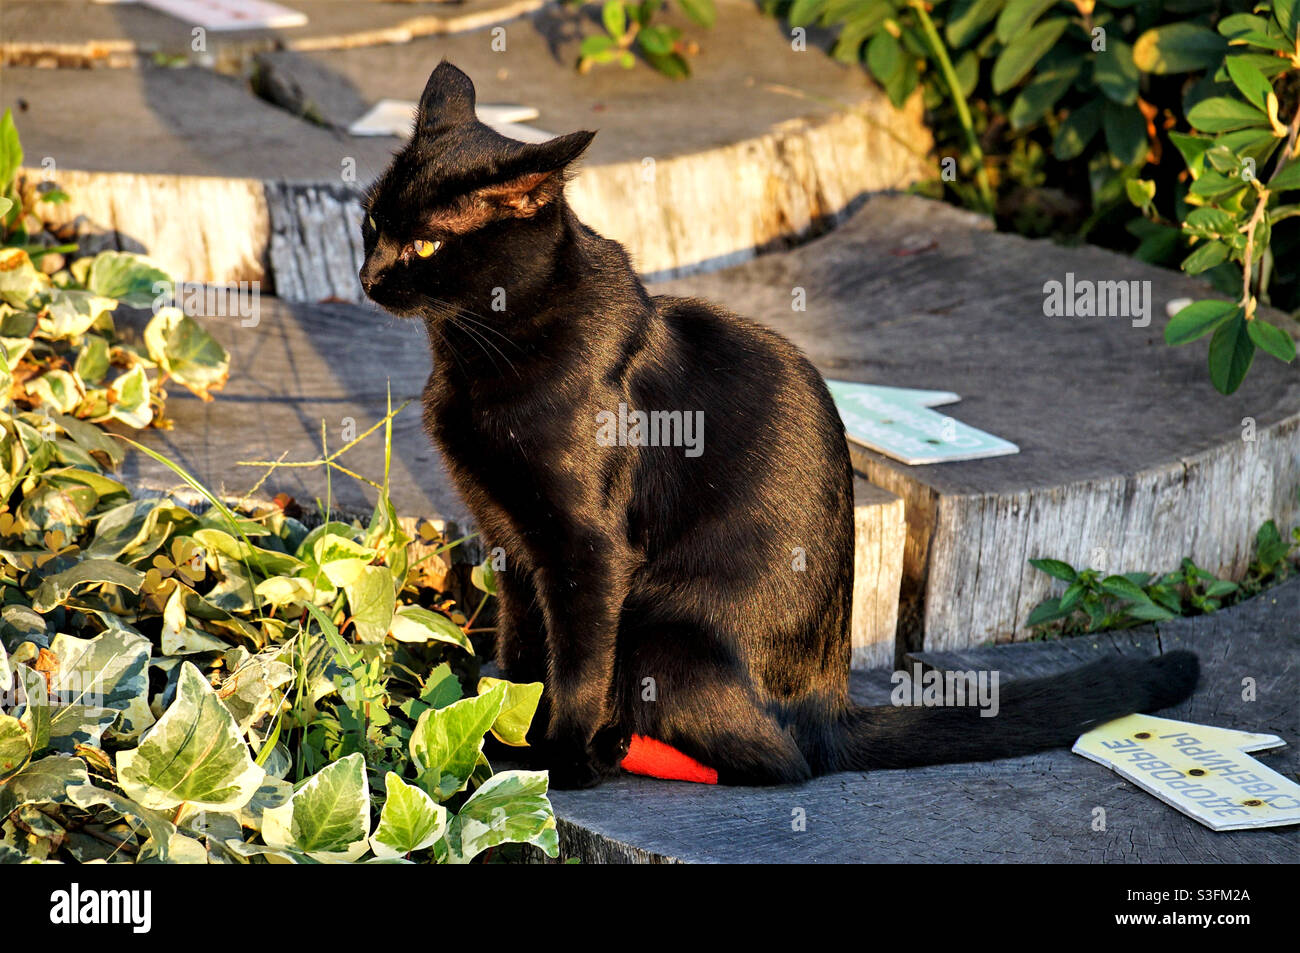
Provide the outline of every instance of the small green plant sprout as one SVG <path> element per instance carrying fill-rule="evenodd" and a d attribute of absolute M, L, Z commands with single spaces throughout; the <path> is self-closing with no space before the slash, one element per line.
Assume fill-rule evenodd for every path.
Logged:
<path fill-rule="evenodd" d="M 578 70 L 585 73 L 596 65 L 617 63 L 627 70 L 635 66 L 637 53 L 656 70 L 672 79 L 681 79 L 690 75 L 689 57 L 699 50 L 694 42 L 684 38 L 680 28 L 653 22 L 664 8 L 664 0 L 606 0 L 601 10 L 603 32 L 586 37 L 581 43 Z M 716 10 L 713 0 L 676 0 L 684 13 L 695 23 L 706 28 L 712 27 L 716 20 Z"/>
<path fill-rule="evenodd" d="M 1159 576 L 1140 572 L 1106 575 L 1092 569 L 1077 570 L 1066 562 L 1054 559 L 1029 559 L 1033 567 L 1066 584 L 1062 596 L 1046 599 L 1031 611 L 1027 624 L 1039 637 L 1066 636 L 1124 628 L 1186 616 L 1207 614 L 1242 601 L 1287 578 L 1295 568 L 1293 557 L 1300 548 L 1300 527 L 1293 529 L 1291 540 L 1283 539 L 1272 519 L 1262 525 L 1256 536 L 1255 557 L 1240 583 L 1218 577 L 1185 558 L 1177 570 Z"/>

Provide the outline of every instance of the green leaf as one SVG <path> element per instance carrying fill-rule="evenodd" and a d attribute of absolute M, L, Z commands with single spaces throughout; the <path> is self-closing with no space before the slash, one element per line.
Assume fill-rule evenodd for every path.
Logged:
<path fill-rule="evenodd" d="M 1221 241 L 1208 241 L 1202 243 L 1184 259 L 1181 265 L 1182 270 L 1191 275 L 1198 274 L 1228 259 L 1231 249 Z"/>
<path fill-rule="evenodd" d="M 466 863 L 485 850 L 503 843 L 523 843 L 537 846 L 550 857 L 557 857 L 559 848 L 555 817 L 547 795 L 548 779 L 546 772 L 506 771 L 494 775 L 474 792 L 451 821 L 446 834 L 452 863 Z"/>
<path fill-rule="evenodd" d="M 0 816 L 7 816 L 20 807 L 27 804 L 65 804 L 69 798 L 69 789 L 90 784 L 85 763 L 81 759 L 67 755 L 51 755 L 29 764 L 18 774 L 0 787 Z M 0 763 L 0 780 L 6 773 L 4 764 Z M 4 730 L 0 728 L 0 738 Z"/>
<path fill-rule="evenodd" d="M 505 698 L 500 712 L 491 729 L 493 735 L 504 744 L 517 747 L 527 745 L 526 734 L 534 716 L 543 691 L 543 683 L 538 682 L 518 684 L 484 676 L 479 682 L 478 688 L 479 694 L 485 694 L 498 684 L 505 685 Z"/>
<path fill-rule="evenodd" d="M 112 387 L 118 399 L 110 405 L 109 412 L 112 418 L 136 429 L 144 429 L 153 421 L 153 413 L 150 401 L 149 383 L 142 364 L 137 364 L 114 380 Z"/>
<path fill-rule="evenodd" d="M 473 655 L 473 649 L 468 637 L 461 628 L 444 615 L 413 605 L 402 605 L 394 613 L 389 633 L 399 642 L 421 643 L 434 640 L 456 645 Z"/>
<path fill-rule="evenodd" d="M 1185 344 L 1198 339 L 1214 330 L 1240 310 L 1235 303 L 1210 300 L 1203 300 L 1192 303 L 1181 309 L 1174 315 L 1166 326 L 1164 334 L 1166 343 L 1172 346 Z"/>
<path fill-rule="evenodd" d="M 174 702 L 145 736 L 137 749 L 117 753 L 118 782 L 127 794 L 146 808 L 169 809 L 184 803 L 216 811 L 232 811 L 247 803 L 264 779 L 264 771 L 254 763 L 233 717 L 197 668 L 183 661 Z"/>
<path fill-rule="evenodd" d="M 171 294 L 172 278 L 155 263 L 143 256 L 131 252 L 105 251 L 97 255 L 86 264 L 79 262 L 75 272 L 87 290 L 108 298 L 114 298 L 132 308 L 150 308 L 160 296 Z"/>
<path fill-rule="evenodd" d="M 606 0 L 602 8 L 602 22 L 609 34 L 616 38 L 621 38 L 626 31 L 627 23 L 626 10 L 622 0 Z"/>
<path fill-rule="evenodd" d="M 661 56 L 671 54 L 675 40 L 669 28 L 662 26 L 651 26 L 643 29 L 637 34 L 637 41 L 646 52 Z"/>
<path fill-rule="evenodd" d="M 63 604 L 78 586 L 108 584 L 119 586 L 133 593 L 138 593 L 145 574 L 113 560 L 99 559 L 87 559 L 68 569 L 44 579 L 33 596 L 33 609 L 40 613 L 46 613 Z"/>
<path fill-rule="evenodd" d="M 706 28 L 712 28 L 716 20 L 716 10 L 713 0 L 679 0 L 685 13 L 696 23 Z"/>
<path fill-rule="evenodd" d="M 353 753 L 328 765 L 311 777 L 282 805 L 266 809 L 263 813 L 262 837 L 270 847 L 298 849 L 319 862 L 353 862 L 367 851 L 370 827 L 369 788 L 364 760 L 360 753 Z"/>
<path fill-rule="evenodd" d="M 828 0 L 794 0 L 787 15 L 787 20 L 792 27 L 806 27 L 814 23 L 825 7 Z"/>
<path fill-rule="evenodd" d="M 1201 173 L 1203 166 L 1203 159 L 1206 152 L 1215 142 L 1212 138 L 1192 135 L 1170 131 L 1169 136 L 1170 140 L 1180 152 L 1194 179 Z"/>
<path fill-rule="evenodd" d="M 1059 129 L 1053 144 L 1053 154 L 1058 160 L 1065 161 L 1078 157 L 1094 137 L 1101 127 L 1103 100 L 1095 99 L 1080 107 L 1072 110 Z"/>
<path fill-rule="evenodd" d="M 995 35 L 998 41 L 1005 45 L 1010 43 L 1018 36 L 1022 34 L 1047 10 L 1054 6 L 1057 0 L 1009 0 L 997 19 Z"/>
<path fill-rule="evenodd" d="M 1069 20 L 1063 17 L 1055 17 L 1038 24 L 1004 48 L 995 61 L 992 77 L 994 92 L 1001 93 L 1016 85 L 1055 44 L 1069 24 Z"/>
<path fill-rule="evenodd" d="M 75 370 L 78 376 L 87 384 L 96 384 L 104 378 L 110 368 L 109 345 L 105 338 L 97 334 L 89 334 L 84 337 L 83 345 L 76 359 Z"/>
<path fill-rule="evenodd" d="M 1030 565 L 1054 578 L 1072 583 L 1078 578 L 1078 573 L 1067 563 L 1060 560 L 1042 558 L 1029 560 Z"/>
<path fill-rule="evenodd" d="M 107 630 L 89 641 L 58 633 L 51 642 L 50 649 L 58 659 L 58 668 L 49 678 L 52 707 L 50 718 L 50 745 L 57 750 L 72 754 L 77 744 L 101 745 L 101 733 L 121 715 L 127 719 L 121 730 L 128 735 L 145 727 L 153 720 L 146 706 L 132 706 L 133 701 L 147 698 L 150 643 L 142 637 L 123 630 Z"/>
<path fill-rule="evenodd" d="M 1264 113 L 1248 104 L 1236 99 L 1225 97 L 1210 97 L 1199 102 L 1189 110 L 1187 117 L 1189 122 L 1199 130 L 1207 132 L 1221 132 L 1253 126 L 1268 125 L 1268 118 Z"/>
<path fill-rule="evenodd" d="M 1256 107 L 1261 110 L 1266 110 L 1267 97 L 1272 90 L 1271 83 L 1259 69 L 1241 57 L 1228 57 L 1225 64 L 1227 71 L 1237 89 Z"/>
<path fill-rule="evenodd" d="M 1136 620 L 1152 622 L 1166 621 L 1179 616 L 1165 607 L 1149 602 L 1140 602 L 1127 608 L 1126 613 L 1129 617 Z"/>
<path fill-rule="evenodd" d="M 495 572 L 489 559 L 473 568 L 471 572 L 471 583 L 476 588 L 491 595 L 497 595 Z"/>
<path fill-rule="evenodd" d="M 606 35 L 594 35 L 583 38 L 580 47 L 580 57 L 585 58 L 591 58 L 600 57 L 614 49 L 616 44 L 612 38 Z"/>
<path fill-rule="evenodd" d="M 6 191 L 8 187 L 13 181 L 23 160 L 23 153 L 11 110 L 6 108 L 0 120 L 0 192 Z"/>
<path fill-rule="evenodd" d="M 438 801 L 445 800 L 465 787 L 481 752 L 484 736 L 491 728 L 500 713 L 505 700 L 505 684 L 498 684 L 485 694 L 464 699 L 444 708 L 426 710 L 420 716 L 411 736 L 409 747 L 411 758 L 421 776 L 421 784 Z"/>
<path fill-rule="evenodd" d="M 369 842 L 377 857 L 401 856 L 430 847 L 446 833 L 448 812 L 420 788 L 406 783 L 397 774 L 389 771 L 385 780 L 387 794 L 378 825 Z"/>
<path fill-rule="evenodd" d="M 902 67 L 903 52 L 898 40 L 885 30 L 880 30 L 870 41 L 867 48 L 867 63 L 873 75 L 883 84 L 889 81 Z"/>
<path fill-rule="evenodd" d="M 1227 40 L 1208 28 L 1191 22 L 1176 22 L 1148 30 L 1139 37 L 1133 48 L 1134 61 L 1140 70 L 1150 73 L 1165 74 L 1189 72 L 1212 68 L 1220 62 L 1227 48 Z"/>
<path fill-rule="evenodd" d="M 1114 39 L 1109 42 L 1106 49 L 1095 54 L 1093 78 L 1099 89 L 1115 103 L 1130 106 L 1135 104 L 1138 96 L 1140 72 L 1133 58 L 1132 47 L 1122 40 Z"/>
<path fill-rule="evenodd" d="M 1283 362 L 1290 363 L 1296 356 L 1296 347 L 1294 339 L 1284 329 L 1268 323 L 1256 317 L 1247 323 L 1249 338 L 1262 350 Z"/>
<path fill-rule="evenodd" d="M 1027 127 L 1050 111 L 1071 86 L 1080 71 L 1077 66 L 1070 70 L 1048 71 L 1037 74 L 1022 89 L 1013 103 L 1009 115 L 1013 128 L 1019 130 Z"/>
<path fill-rule="evenodd" d="M 1149 598 L 1141 588 L 1122 575 L 1110 575 L 1100 581 L 1100 586 L 1103 592 L 1121 599 L 1142 603 L 1150 602 Z"/>
<path fill-rule="evenodd" d="M 160 369 L 204 400 L 211 400 L 210 390 L 219 390 L 225 384 L 229 371 L 229 355 L 221 345 L 195 320 L 176 307 L 163 307 L 147 325 L 143 335 L 150 357 Z"/>
<path fill-rule="evenodd" d="M 1156 183 L 1138 178 L 1132 178 L 1125 181 L 1126 194 L 1132 204 L 1137 207 L 1144 210 L 1152 204 L 1156 193 Z"/>
<path fill-rule="evenodd" d="M 1272 177 L 1268 184 L 1269 188 L 1275 192 L 1300 189 L 1300 160 L 1291 160 L 1282 170 Z"/>
<path fill-rule="evenodd" d="M 1250 336 L 1244 316 L 1238 311 L 1231 319 L 1219 325 L 1210 342 L 1208 361 L 1211 381 L 1222 394 L 1231 394 L 1239 387 L 1250 367 L 1253 360 L 1255 345 Z"/>
<path fill-rule="evenodd" d="M 343 587 L 346 594 L 358 640 L 364 642 L 382 642 L 388 632 L 393 620 L 396 599 L 392 574 L 386 566 L 365 566 L 357 577 Z"/>
<path fill-rule="evenodd" d="M 996 17 L 1002 8 L 1004 0 L 956 0 L 948 15 L 945 33 L 949 45 L 954 48 L 964 47 L 976 36 L 985 25 Z"/>
<path fill-rule="evenodd" d="M 1272 0 L 1272 5 L 1274 16 L 1282 31 L 1284 37 L 1294 42 L 1300 39 L 1300 0 Z"/>
<path fill-rule="evenodd" d="M 1103 111 L 1103 126 L 1108 147 L 1113 156 L 1125 165 L 1135 165 L 1142 162 L 1147 152 L 1146 121 L 1141 112 L 1134 106 L 1122 106 L 1112 102 L 1107 102 Z"/>
<path fill-rule="evenodd" d="M 0 713 L 0 782 L 4 782 L 25 765 L 33 750 L 33 740 L 25 726 L 18 719 L 6 714 Z"/>

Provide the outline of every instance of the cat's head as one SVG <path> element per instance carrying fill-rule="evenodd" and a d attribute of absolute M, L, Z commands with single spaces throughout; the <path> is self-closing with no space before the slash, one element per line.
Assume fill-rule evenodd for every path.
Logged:
<path fill-rule="evenodd" d="M 433 71 L 422 94 L 411 140 L 371 188 L 365 200 L 362 233 L 366 259 L 359 275 L 364 291 L 372 300 L 397 315 L 434 317 L 450 305 L 479 309 L 482 297 L 535 265 L 558 233 L 566 172 L 594 137 L 594 132 L 578 132 L 541 143 L 524 143 L 502 136 L 476 119 L 474 85 L 467 75 L 444 60 Z"/>

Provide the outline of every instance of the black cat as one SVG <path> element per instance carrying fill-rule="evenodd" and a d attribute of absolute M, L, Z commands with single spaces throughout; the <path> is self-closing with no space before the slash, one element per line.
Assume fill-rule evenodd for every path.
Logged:
<path fill-rule="evenodd" d="M 423 91 L 413 138 L 367 195 L 362 284 L 370 298 L 393 313 L 424 320 L 436 367 L 425 390 L 425 421 L 489 546 L 504 549 L 507 569 L 499 573 L 498 660 L 509 677 L 546 683 L 537 744 L 557 786 L 591 785 L 616 770 L 632 733 L 659 738 L 718 770 L 722 783 L 765 784 L 796 781 L 826 772 L 996 758 L 1069 744 L 1088 727 L 1131 712 L 1164 708 L 1188 696 L 1198 678 L 1196 657 L 1183 651 L 1148 661 L 1106 661 L 1052 678 L 1015 682 L 1003 689 L 998 717 L 981 718 L 976 707 L 857 708 L 848 701 L 849 629 L 854 550 L 852 475 L 843 426 L 820 375 L 793 345 L 774 332 L 701 300 L 648 296 L 622 247 L 581 224 L 565 202 L 564 179 L 595 134 L 581 131 L 537 145 L 508 140 L 476 120 L 474 86 L 465 74 L 443 61 Z"/>

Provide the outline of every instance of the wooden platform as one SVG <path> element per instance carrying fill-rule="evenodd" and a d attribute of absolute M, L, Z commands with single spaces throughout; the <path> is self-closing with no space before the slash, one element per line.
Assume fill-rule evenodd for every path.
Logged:
<path fill-rule="evenodd" d="M 1253 557 L 1254 534 L 1271 517 L 1285 533 L 1300 521 L 1300 375 L 1261 352 L 1240 391 L 1228 398 L 1213 391 L 1205 367 L 1206 341 L 1171 349 L 1163 341 L 1167 301 L 1209 294 L 1201 282 L 1094 247 L 1070 248 L 989 231 L 979 219 L 947 206 L 908 197 L 877 197 L 835 232 L 795 249 L 720 271 L 658 286 L 658 290 L 704 296 L 771 325 L 797 342 L 827 378 L 958 392 L 963 399 L 942 412 L 1019 445 L 1020 453 L 988 460 L 908 467 L 852 444 L 855 468 L 872 483 L 903 497 L 908 528 L 900 621 L 901 648 L 944 649 L 1026 637 L 1025 619 L 1053 582 L 1028 564 L 1030 557 L 1054 557 L 1115 572 L 1172 570 L 1188 555 L 1212 571 L 1239 578 Z M 1134 327 L 1130 317 L 1045 317 L 1044 284 L 1072 273 L 1081 280 L 1150 282 L 1150 326 Z M 793 291 L 803 288 L 807 310 L 792 311 Z M 1269 318 L 1300 333 L 1294 322 L 1275 312 Z"/>
<path fill-rule="evenodd" d="M 551 793 L 559 820 L 562 857 L 577 857 L 587 863 L 1040 863 L 1215 864 L 1300 862 L 1300 827 L 1214 833 L 1099 765 L 1063 749 L 1039 755 L 985 763 L 831 775 L 797 786 L 761 789 L 727 788 L 627 777 L 593 790 Z M 1203 665 L 1202 683 L 1193 697 L 1165 716 L 1225 727 L 1280 734 L 1289 744 L 1258 759 L 1289 778 L 1300 774 L 1300 698 L 1294 689 L 1300 676 L 1300 578 L 1242 606 L 1207 617 L 1171 622 L 1137 631 L 1044 644 L 992 647 L 951 655 L 919 656 L 936 664 L 999 670 L 1005 678 L 1059 670 L 1108 654 L 1152 655 L 1184 647 L 1198 652 Z M 854 672 L 854 696 L 863 704 L 888 704 L 889 671 Z M 1260 689 L 1255 703 L 1241 701 L 1241 677 L 1254 676 Z M 1094 808 L 1106 809 L 1106 830 L 1093 830 Z"/>
<path fill-rule="evenodd" d="M 600 130 L 582 170 L 570 188 L 573 203 L 588 224 L 626 244 L 643 274 L 667 277 L 745 260 L 757 251 L 823 230 L 846 212 L 863 193 L 903 187 L 933 175 L 918 96 L 904 111 L 894 109 L 862 70 L 848 69 L 816 51 L 795 52 L 774 22 L 740 0 L 722 0 L 715 29 L 703 33 L 691 80 L 673 83 L 647 67 L 598 69 L 581 76 L 573 69 L 581 36 L 594 32 L 590 11 L 552 5 L 507 24 L 507 52 L 495 52 L 487 29 L 421 38 L 405 43 L 271 53 L 260 63 L 301 88 L 320 118 L 342 129 L 379 98 L 417 99 L 432 67 L 445 56 L 467 70 L 478 85 L 480 103 L 518 102 L 541 110 L 533 125 L 547 131 Z M 14 112 L 30 165 L 50 156 L 72 201 L 58 210 L 67 217 L 86 216 L 86 233 L 105 233 L 107 245 L 147 251 L 180 277 L 209 282 L 255 281 L 289 301 L 362 300 L 356 273 L 361 263 L 359 194 L 402 144 L 397 138 L 357 138 L 307 121 L 253 96 L 243 77 L 200 68 L 95 70 L 6 68 L 3 105 L 27 104 Z"/>

